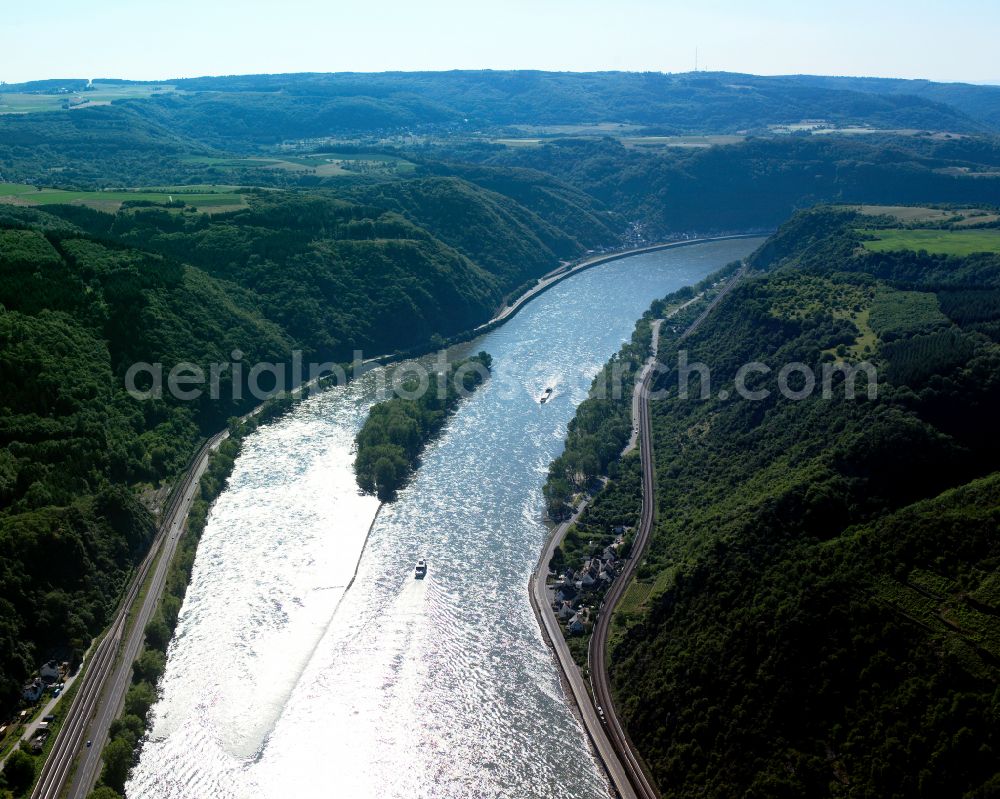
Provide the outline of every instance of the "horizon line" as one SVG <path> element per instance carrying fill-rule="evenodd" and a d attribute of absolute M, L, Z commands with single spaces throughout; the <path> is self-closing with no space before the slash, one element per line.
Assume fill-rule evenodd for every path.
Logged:
<path fill-rule="evenodd" d="M 623 69 L 564 70 L 556 69 L 482 67 L 478 68 L 420 69 L 389 69 L 377 71 L 354 71 L 350 70 L 278 72 L 240 72 L 205 74 L 182 77 L 178 76 L 152 79 L 104 76 L 92 77 L 63 76 L 34 78 L 27 80 L 14 81 L 0 80 L 0 86 L 25 86 L 31 84 L 64 81 L 112 82 L 142 84 L 168 84 L 172 82 L 247 77 L 281 77 L 362 75 L 367 76 L 392 75 L 429 75 L 507 73 L 531 73 L 543 75 L 660 75 L 664 76 L 723 75 L 770 79 L 793 78 L 819 78 L 861 80 L 876 80 L 977 86 L 982 87 L 1000 87 L 1000 78 L 994 79 L 937 80 L 931 78 L 852 74 L 828 74 L 804 72 L 760 73 L 705 69 L 673 71 L 642 69 L 631 70 Z"/>

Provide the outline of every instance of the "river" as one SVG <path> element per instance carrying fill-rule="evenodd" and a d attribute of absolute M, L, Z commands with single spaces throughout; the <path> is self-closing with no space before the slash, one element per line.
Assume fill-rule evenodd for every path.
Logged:
<path fill-rule="evenodd" d="M 309 398 L 288 415 L 248 436 L 225 491 L 211 510 L 152 714 L 152 727 L 126 789 L 129 799 L 337 797 L 608 797 L 608 785 L 564 696 L 554 659 L 545 645 L 528 602 L 527 582 L 547 534 L 541 490 L 548 464 L 561 451 L 567 425 L 598 369 L 622 343 L 650 302 L 750 253 L 762 240 L 744 239 L 688 246 L 616 260 L 570 277 L 535 299 L 510 321 L 466 346 L 467 351 L 487 350 L 493 357 L 493 376 L 461 408 L 426 452 L 416 477 L 374 521 L 378 501 L 357 494 L 351 469 L 351 443 L 376 395 L 379 371 Z M 427 580 L 413 580 L 413 563 L 424 556 L 430 565 Z M 556 388 L 551 400 L 539 406 L 538 396 L 548 385 Z"/>

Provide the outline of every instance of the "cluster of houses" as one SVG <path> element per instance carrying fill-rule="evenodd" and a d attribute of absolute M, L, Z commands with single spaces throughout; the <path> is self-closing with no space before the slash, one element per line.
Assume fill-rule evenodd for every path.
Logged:
<path fill-rule="evenodd" d="M 68 662 L 59 664 L 55 660 L 51 660 L 41 666 L 38 671 L 38 675 L 24 685 L 22 691 L 22 698 L 27 702 L 33 704 L 39 700 L 46 689 L 53 684 L 62 681 L 68 669 Z"/>
<path fill-rule="evenodd" d="M 552 607 L 558 619 L 564 623 L 567 635 L 581 635 L 591 628 L 590 612 L 590 601 L 595 593 L 602 593 L 610 585 L 617 575 L 619 567 L 618 551 L 622 543 L 620 536 L 614 543 L 608 546 L 598 555 L 585 559 L 578 570 L 568 569 L 551 585 L 554 595 Z"/>

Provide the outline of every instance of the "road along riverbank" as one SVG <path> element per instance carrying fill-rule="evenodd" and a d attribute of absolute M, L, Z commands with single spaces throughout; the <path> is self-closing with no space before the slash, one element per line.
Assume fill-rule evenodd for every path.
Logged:
<path fill-rule="evenodd" d="M 580 671 L 572 657 L 553 609 L 553 596 L 547 585 L 548 565 L 567 532 L 586 506 L 585 501 L 571 519 L 555 528 L 543 552 L 530 586 L 536 613 L 555 651 L 591 739 L 621 796 L 655 799 L 658 793 L 644 767 L 641 756 L 634 748 L 617 714 L 607 671 L 607 639 L 614 610 L 628 586 L 647 548 L 655 518 L 655 469 L 650 418 L 649 397 L 658 348 L 659 331 L 663 319 L 652 323 L 651 354 L 637 378 L 631 399 L 632 435 L 622 454 L 626 454 L 638 445 L 641 462 L 641 510 L 628 558 L 618 564 L 619 573 L 608 590 L 601 605 L 588 648 L 589 690 Z M 744 264 L 715 294 L 680 337 L 685 338 L 694 331 L 747 272 Z M 673 310 L 667 319 L 702 299 L 703 295 L 698 295 Z"/>

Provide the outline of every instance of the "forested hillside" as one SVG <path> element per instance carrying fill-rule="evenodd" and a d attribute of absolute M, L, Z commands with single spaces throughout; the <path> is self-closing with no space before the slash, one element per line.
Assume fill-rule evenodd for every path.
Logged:
<path fill-rule="evenodd" d="M 518 170 L 482 169 L 462 177 L 433 177 L 403 181 L 383 182 L 355 190 L 349 195 L 370 204 L 391 210 L 430 230 L 444 242 L 467 254 L 511 285 L 519 285 L 527 279 L 551 268 L 552 264 L 578 254 L 581 243 L 588 247 L 600 246 L 619 237 L 624 227 L 620 217 L 608 215 L 588 196 L 542 173 L 530 172 L 522 176 Z"/>
<path fill-rule="evenodd" d="M 450 73 L 321 74 L 225 77 L 172 82 L 176 91 L 69 111 L 0 115 L 0 175 L 4 181 L 70 188 L 215 185 L 329 189 L 339 196 L 397 213 L 490 270 L 527 273 L 549 257 L 564 258 L 569 238 L 592 248 L 630 227 L 649 241 L 682 234 L 773 229 L 794 212 L 822 202 L 910 203 L 994 203 L 1000 194 L 1000 147 L 996 133 L 1000 87 L 797 76 L 775 78 L 707 73 L 680 75 L 606 73 L 454 72 Z M 812 135 L 806 130 L 774 130 L 804 119 L 882 129 L 880 133 Z M 683 133 L 739 134 L 697 143 L 656 138 Z M 9 92 L 53 92 L 62 87 L 49 83 L 6 87 Z M 512 249 L 496 247 L 487 234 L 498 224 Z M 87 95 L 77 82 L 61 88 Z M 21 194 L 9 201 L 32 202 Z"/>
<path fill-rule="evenodd" d="M 23 679 L 53 652 L 78 657 L 104 624 L 132 568 L 151 539 L 155 521 L 138 497 L 170 483 L 206 435 L 257 402 L 248 389 L 248 367 L 258 362 L 289 364 L 294 349 L 302 350 L 304 362 L 350 361 L 356 348 L 369 357 L 428 345 L 486 322 L 508 293 L 593 244 L 614 244 L 614 226 L 593 227 L 582 242 L 511 198 L 452 177 L 414 183 L 413 190 L 375 193 L 364 203 L 304 192 L 262 192 L 250 195 L 248 209 L 214 216 L 161 208 L 136 208 L 108 214 L 76 206 L 51 206 L 44 210 L 0 205 L 0 539 L 3 594 L 0 604 L 0 704 L 8 705 L 18 694 Z M 163 363 L 164 378 L 175 364 L 229 363 L 237 349 L 246 368 L 234 387 L 231 369 L 222 370 L 217 400 L 206 389 L 196 400 L 134 399 L 125 391 L 125 373 L 134 362 Z M 539 212 L 555 219 L 573 214 L 548 195 Z M 455 208 L 480 223 L 464 231 L 451 215 Z"/>
<path fill-rule="evenodd" d="M 958 83 L 941 83 L 925 80 L 911 80 L 884 78 L 858 78 L 797 75 L 788 79 L 802 85 L 872 93 L 876 94 L 907 95 L 944 103 L 996 129 L 1000 119 L 1000 92 L 991 91 L 989 87 Z"/>
<path fill-rule="evenodd" d="M 711 367 L 711 392 L 702 400 L 695 372 L 688 400 L 677 399 L 677 333 L 664 327 L 658 388 L 671 390 L 670 398 L 653 402 L 658 517 L 653 542 L 614 622 L 611 658 L 613 683 L 628 730 L 665 796 L 781 796 L 986 797 L 1000 789 L 997 686 L 1000 675 L 1000 594 L 995 576 L 1000 565 L 1000 427 L 994 410 L 1000 405 L 1000 257 L 995 252 L 963 257 L 906 250 L 879 252 L 866 248 L 867 230 L 900 226 L 898 220 L 822 208 L 793 218 L 751 261 L 757 272 L 735 289 L 683 346 L 689 359 Z M 843 374 L 833 380 L 831 397 L 823 398 L 820 385 L 823 364 L 856 365 L 865 359 L 878 368 L 878 396 L 869 396 L 864 374 L 858 375 L 855 398 L 846 398 Z M 817 376 L 816 391 L 797 401 L 781 394 L 775 379 L 781 364 L 806 363 Z M 764 399 L 745 399 L 730 391 L 737 367 L 755 360 L 774 370 L 752 376 L 747 387 L 771 392 Z M 607 501 L 621 507 L 621 491 L 614 490 Z"/>
<path fill-rule="evenodd" d="M 584 191 L 628 219 L 639 221 L 652 240 L 678 231 L 697 232 L 773 229 L 795 211 L 823 202 L 845 202 L 901 204 L 930 202 L 995 204 L 1000 196 L 1000 175 L 995 171 L 1000 154 L 994 139 L 938 141 L 915 138 L 792 138 L 751 139 L 743 143 L 690 150 L 670 149 L 649 152 L 629 147 L 620 140 L 564 139 L 538 146 L 485 151 L 481 148 L 456 148 L 455 158 L 481 160 L 498 167 L 527 167 L 542 171 Z"/>
<path fill-rule="evenodd" d="M 34 182 L 51 185 L 56 179 L 61 186 L 99 187 L 139 185 L 145 183 L 184 183 L 197 175 L 191 164 L 183 160 L 184 156 L 212 152 L 195 140 L 180 136 L 158 123 L 148 121 L 133 111 L 116 106 L 61 112 L 0 116 L 0 172 L 5 180 Z"/>
<path fill-rule="evenodd" d="M 994 107 L 1000 92 L 993 87 L 897 81 L 895 86 L 832 78 L 820 83 L 808 76 L 766 77 L 741 74 L 703 72 L 682 74 L 603 72 L 595 73 L 560 73 L 523 70 L 519 71 L 463 71 L 414 73 L 267 75 L 193 79 L 174 82 L 181 91 L 265 94 L 276 100 L 284 93 L 296 100 L 325 98 L 331 110 L 340 106 L 345 125 L 385 127 L 402 119 L 410 125 L 444 120 L 467 125 L 558 124 L 611 120 L 649 125 L 665 125 L 678 132 L 739 130 L 812 117 L 848 121 L 871 120 L 889 127 L 939 127 L 944 122 L 962 127 Z M 964 113 L 947 107 L 953 96 L 964 100 Z"/>
<path fill-rule="evenodd" d="M 993 141 L 1000 130 L 1000 87 L 806 76 L 765 77 L 722 73 L 552 73 L 532 71 L 457 71 L 436 73 L 310 74 L 213 77 L 171 81 L 167 91 L 151 91 L 148 97 L 87 106 L 88 98 L 101 89 L 73 80 L 4 85 L 2 95 L 50 98 L 52 111 L 24 114 L 0 113 L 0 173 L 4 179 L 65 186 L 110 187 L 224 182 L 258 185 L 308 184 L 339 179 L 298 168 L 232 158 L 250 155 L 281 158 L 318 147 L 342 148 L 437 145 L 464 142 L 489 143 L 498 135 L 554 137 L 569 135 L 636 135 L 731 134 L 773 137 L 776 128 L 808 120 L 835 127 L 859 126 L 941 143 Z M 141 87 L 141 83 L 103 81 L 105 85 Z M 886 159 L 859 159 L 883 167 Z M 836 200 L 823 186 L 823 197 Z"/>

